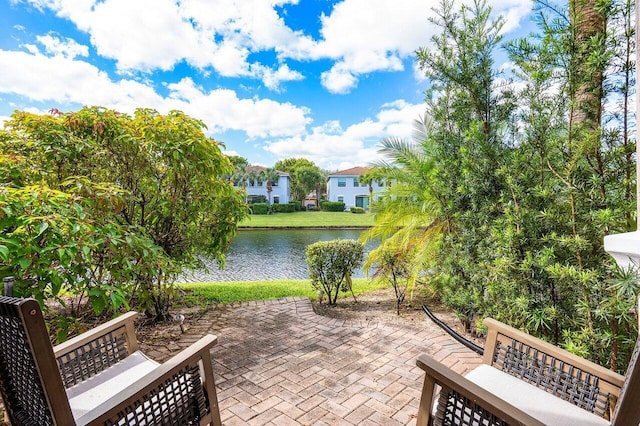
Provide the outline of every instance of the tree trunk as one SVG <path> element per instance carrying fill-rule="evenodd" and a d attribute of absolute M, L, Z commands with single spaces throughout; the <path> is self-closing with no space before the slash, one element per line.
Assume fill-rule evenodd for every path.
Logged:
<path fill-rule="evenodd" d="M 573 128 L 578 130 L 595 131 L 599 128 L 601 120 L 602 106 L 601 102 L 603 94 L 603 69 L 590 62 L 589 57 L 593 52 L 595 40 L 604 41 L 605 25 L 604 16 L 596 10 L 597 0 L 570 0 L 570 9 L 574 40 L 575 52 L 572 69 L 575 74 L 573 75 L 574 87 L 573 100 L 575 104 L 572 109 L 570 118 Z"/>

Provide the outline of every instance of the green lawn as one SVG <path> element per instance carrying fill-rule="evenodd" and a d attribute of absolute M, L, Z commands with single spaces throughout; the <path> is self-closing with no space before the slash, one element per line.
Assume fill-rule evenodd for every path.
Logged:
<path fill-rule="evenodd" d="M 240 227 L 269 227 L 276 228 L 299 227 L 367 227 L 373 226 L 374 220 L 374 215 L 370 213 L 356 214 L 348 212 L 305 211 L 307 212 L 283 213 L 277 213 L 269 215 L 251 215 L 246 219 L 240 223 Z"/>
<path fill-rule="evenodd" d="M 253 281 L 196 283 L 180 284 L 179 288 L 187 291 L 183 299 L 177 302 L 190 306 L 197 304 L 228 303 L 300 296 L 308 297 L 312 300 L 317 299 L 317 291 L 312 286 L 310 280 L 278 280 L 276 281 Z M 388 287 L 377 280 L 373 282 L 364 278 L 353 279 L 353 290 L 356 295 Z M 340 293 L 340 297 L 351 297 L 351 293 Z"/>

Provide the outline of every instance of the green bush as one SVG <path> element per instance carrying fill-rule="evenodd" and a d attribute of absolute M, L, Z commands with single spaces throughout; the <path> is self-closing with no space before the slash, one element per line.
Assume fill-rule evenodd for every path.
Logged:
<path fill-rule="evenodd" d="M 361 207 L 351 207 L 350 209 L 351 213 L 353 213 L 360 214 L 365 213 L 365 209 Z"/>
<path fill-rule="evenodd" d="M 74 310 L 89 303 L 96 313 L 114 313 L 125 306 L 124 301 L 135 301 L 137 310 L 157 319 L 168 319 L 174 279 L 181 270 L 197 267 L 201 262 L 195 253 L 202 254 L 224 265 L 224 255 L 237 231 L 237 225 L 248 213 L 242 192 L 225 179 L 232 171 L 230 162 L 222 152 L 219 144 L 203 133 L 204 123 L 175 110 L 164 116 L 151 109 L 137 109 L 132 116 L 100 107 L 91 107 L 63 114 L 56 110 L 44 115 L 15 111 L 5 129 L 0 130 L 0 277 L 13 275 L 19 278 L 15 286 L 45 304 L 61 293 L 74 297 Z"/>
<path fill-rule="evenodd" d="M 269 205 L 266 203 L 255 203 L 250 205 L 251 210 L 252 214 L 259 215 L 265 215 L 269 213 Z"/>
<path fill-rule="evenodd" d="M 289 203 L 290 204 L 273 204 L 271 207 L 273 212 L 278 213 L 291 213 L 295 211 L 295 207 L 293 204 Z"/>
<path fill-rule="evenodd" d="M 294 211 L 301 211 L 302 209 L 302 203 L 299 201 L 292 201 L 288 203 L 294 206 Z"/>
<path fill-rule="evenodd" d="M 333 212 L 341 212 L 345 210 L 345 203 L 343 202 L 339 202 L 325 201 L 321 203 L 322 206 L 322 210 Z"/>
<path fill-rule="evenodd" d="M 351 290 L 351 276 L 354 270 L 359 267 L 362 263 L 364 255 L 364 247 L 363 243 L 353 240 L 334 240 L 332 241 L 320 241 L 307 246 L 305 253 L 311 281 L 314 288 L 318 290 L 322 290 L 328 297 L 328 303 L 331 305 L 335 304 L 340 290 L 344 292 Z"/>

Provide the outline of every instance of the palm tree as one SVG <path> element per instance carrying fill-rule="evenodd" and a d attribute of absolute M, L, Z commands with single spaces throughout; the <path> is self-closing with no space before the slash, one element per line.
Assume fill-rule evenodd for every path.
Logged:
<path fill-rule="evenodd" d="M 279 181 L 280 175 L 276 169 L 272 168 L 266 168 L 260 172 L 261 179 L 266 182 L 266 187 L 268 195 L 268 203 L 271 204 L 271 193 L 273 190 L 273 183 Z"/>
<path fill-rule="evenodd" d="M 372 184 L 374 180 L 374 178 L 370 172 L 367 172 L 359 177 L 359 181 L 361 185 L 366 185 L 368 186 L 369 198 L 369 211 L 372 207 L 373 201 L 373 188 Z"/>
<path fill-rule="evenodd" d="M 428 268 L 434 254 L 438 242 L 443 234 L 449 230 L 449 225 L 442 212 L 442 206 L 432 186 L 432 181 L 436 168 L 434 156 L 434 143 L 430 136 L 430 122 L 426 119 L 416 120 L 413 141 L 407 141 L 396 138 L 386 138 L 381 141 L 381 152 L 388 160 L 375 163 L 365 179 L 394 181 L 394 185 L 386 187 L 383 198 L 374 205 L 375 217 L 375 225 L 362 236 L 364 240 L 380 239 L 385 242 L 386 250 L 374 251 L 368 257 L 364 265 L 366 270 L 373 265 L 379 265 L 383 253 L 391 248 L 400 253 L 411 253 L 411 270 L 410 287 L 413 287 L 419 273 Z"/>

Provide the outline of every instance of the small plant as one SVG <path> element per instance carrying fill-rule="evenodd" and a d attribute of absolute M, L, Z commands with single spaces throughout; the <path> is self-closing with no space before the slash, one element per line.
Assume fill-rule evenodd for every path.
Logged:
<path fill-rule="evenodd" d="M 308 246 L 305 253 L 309 271 L 309 275 L 312 282 L 313 287 L 318 290 L 322 290 L 327 297 L 328 305 L 335 305 L 336 303 L 339 291 L 345 292 L 350 291 L 353 293 L 351 286 L 351 276 L 354 270 L 360 266 L 363 260 L 364 254 L 364 245 L 360 242 L 353 240 L 335 240 L 331 241 L 323 241 L 317 242 Z"/>
<path fill-rule="evenodd" d="M 361 207 L 355 207 L 355 206 L 350 208 L 351 213 L 360 214 L 361 214 L 365 213 L 365 209 Z"/>
<path fill-rule="evenodd" d="M 413 267 L 411 254 L 401 249 L 383 244 L 379 247 L 371 252 L 364 268 L 368 271 L 369 267 L 375 268 L 376 270 L 372 277 L 381 281 L 390 283 L 394 289 L 396 300 L 395 306 L 397 315 L 400 315 L 400 306 L 404 302 L 407 289 L 412 282 L 412 273 Z"/>

